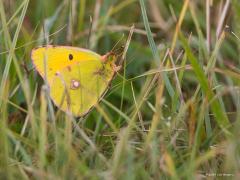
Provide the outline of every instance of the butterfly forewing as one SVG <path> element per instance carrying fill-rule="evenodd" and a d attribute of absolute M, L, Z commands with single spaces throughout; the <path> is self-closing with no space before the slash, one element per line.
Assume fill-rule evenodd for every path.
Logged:
<path fill-rule="evenodd" d="M 55 46 L 50 45 L 46 46 L 33 49 L 31 55 L 32 61 L 36 69 L 43 78 L 47 78 L 49 82 L 54 78 L 55 73 L 59 72 L 60 71 L 64 68 L 71 65 L 75 64 L 77 62 L 88 61 L 93 60 L 99 60 L 101 56 L 98 54 L 89 50 L 81 48 L 66 46 Z"/>

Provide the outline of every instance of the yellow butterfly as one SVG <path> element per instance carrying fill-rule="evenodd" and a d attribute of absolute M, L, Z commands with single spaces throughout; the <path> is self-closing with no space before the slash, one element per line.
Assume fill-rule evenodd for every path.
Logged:
<path fill-rule="evenodd" d="M 55 105 L 67 113 L 71 113 L 75 116 L 83 116 L 88 113 L 91 108 L 102 98 L 108 89 L 109 85 L 115 74 L 120 68 L 116 66 L 116 56 L 114 53 L 110 52 L 102 56 L 92 51 L 86 49 L 68 46 L 56 46 L 48 45 L 46 46 L 33 49 L 31 53 L 32 61 L 36 69 L 42 77 L 44 79 L 48 82 L 50 90 L 50 95 Z"/>

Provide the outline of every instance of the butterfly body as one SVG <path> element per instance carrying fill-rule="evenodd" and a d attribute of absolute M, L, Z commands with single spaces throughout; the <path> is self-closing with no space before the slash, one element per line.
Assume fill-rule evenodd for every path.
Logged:
<path fill-rule="evenodd" d="M 75 116 L 82 116 L 86 114 L 102 97 L 105 93 L 108 88 L 109 84 L 114 76 L 115 72 L 115 65 L 116 57 L 110 54 L 106 57 L 85 49 L 66 46 L 46 46 L 44 47 L 37 48 L 32 51 L 32 60 L 35 67 L 44 80 L 45 79 L 49 85 L 50 91 L 50 95 L 53 101 L 59 108 L 68 113 L 71 113 Z"/>

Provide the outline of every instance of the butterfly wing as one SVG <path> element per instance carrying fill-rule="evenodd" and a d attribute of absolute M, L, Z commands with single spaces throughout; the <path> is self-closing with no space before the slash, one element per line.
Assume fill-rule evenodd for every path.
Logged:
<path fill-rule="evenodd" d="M 42 77 L 46 80 L 50 82 L 56 73 L 60 71 L 64 68 L 68 66 L 70 66 L 76 63 L 76 62 L 96 60 L 100 60 L 100 55 L 96 53 L 86 49 L 74 47 L 66 46 L 56 46 L 48 45 L 48 46 L 36 48 L 32 50 L 31 55 L 32 61 L 36 69 Z"/>
<path fill-rule="evenodd" d="M 105 91 L 107 90 L 108 86 L 114 75 L 114 71 L 110 64 L 103 63 L 98 59 L 93 60 L 81 61 L 66 67 L 62 69 L 59 73 L 55 74 L 51 83 L 50 84 L 50 93 L 51 97 L 56 105 L 61 109 L 66 112 L 70 112 L 76 116 L 82 116 L 88 112 L 101 98 Z"/>

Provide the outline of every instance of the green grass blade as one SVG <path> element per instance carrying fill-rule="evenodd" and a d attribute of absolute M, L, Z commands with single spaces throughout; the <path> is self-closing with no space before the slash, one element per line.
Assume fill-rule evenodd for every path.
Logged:
<path fill-rule="evenodd" d="M 146 8 L 144 2 L 144 0 L 139 0 L 140 2 L 141 9 L 142 15 L 143 20 L 144 24 L 147 34 L 148 41 L 150 46 L 150 48 L 152 52 L 154 59 L 155 60 L 157 65 L 160 66 L 160 58 L 157 47 L 154 41 L 151 30 L 149 25 L 148 16 L 147 18 Z M 167 90 L 169 94 L 172 98 L 174 98 L 175 92 L 166 73 L 163 72 L 163 78 L 164 82 L 166 85 Z M 162 68 L 161 66 L 160 68 Z"/>
<path fill-rule="evenodd" d="M 185 39 L 181 33 L 180 38 L 182 43 L 188 58 L 192 66 L 197 78 L 204 93 L 207 99 L 210 101 L 214 98 L 215 95 L 214 94 L 208 83 L 208 81 L 205 75 L 203 70 L 199 64 L 196 57 L 195 57 L 190 48 L 186 39 L 186 37 Z M 223 113 L 222 108 L 218 99 L 214 100 L 210 104 L 212 112 L 214 113 L 215 119 L 218 124 L 222 129 L 225 133 L 229 134 L 228 130 L 226 128 L 230 127 L 229 121 L 227 115 Z"/>

